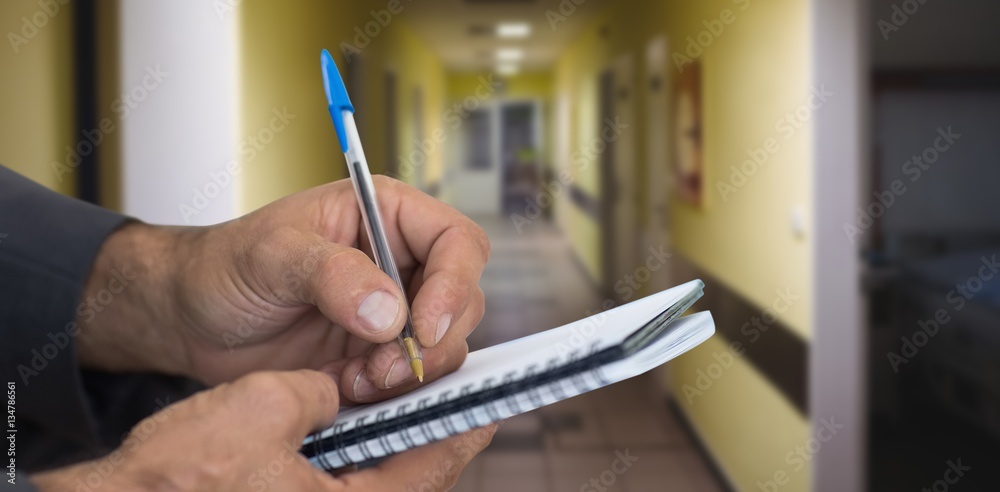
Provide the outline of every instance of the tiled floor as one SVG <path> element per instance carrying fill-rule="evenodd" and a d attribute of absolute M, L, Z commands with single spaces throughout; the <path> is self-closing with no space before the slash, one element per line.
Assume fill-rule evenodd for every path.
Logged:
<path fill-rule="evenodd" d="M 610 491 L 683 491 L 710 492 L 723 490 L 677 420 L 662 393 L 648 374 L 509 419 L 500 428 L 490 447 L 470 464 L 454 490 L 459 492 Z M 486 293 L 487 307 L 483 322 L 470 337 L 470 349 L 474 350 L 576 320 L 598 309 L 601 300 L 575 260 L 569 246 L 559 233 L 545 223 L 535 223 L 519 235 L 510 222 L 497 218 L 477 219 L 491 237 L 493 253 L 480 284 Z"/>

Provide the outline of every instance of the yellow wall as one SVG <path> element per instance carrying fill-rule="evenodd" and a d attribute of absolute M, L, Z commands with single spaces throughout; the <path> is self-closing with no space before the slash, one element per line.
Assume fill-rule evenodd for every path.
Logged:
<path fill-rule="evenodd" d="M 706 207 L 700 209 L 676 203 L 673 216 L 675 248 L 703 269 L 726 282 L 728 287 L 760 306 L 770 306 L 778 289 L 790 288 L 804 297 L 781 319 L 802 337 L 809 338 L 811 276 L 809 240 L 795 237 L 789 227 L 791 210 L 798 206 L 804 217 L 810 217 L 811 135 L 808 127 L 797 130 L 788 140 L 774 128 L 778 120 L 808 100 L 811 83 L 807 0 L 761 0 L 752 3 L 703 55 Z M 760 147 L 767 138 L 776 138 L 781 149 L 735 193 L 724 203 L 715 183 L 729 180 L 732 166 L 747 160 L 747 149 Z M 714 8 L 700 4 L 702 11 L 674 32 L 685 35 L 695 34 L 700 26 L 693 21 L 718 15 L 720 1 Z"/>
<path fill-rule="evenodd" d="M 3 74 L 0 81 L 0 163 L 52 189 L 68 194 L 75 193 L 75 180 L 72 173 L 64 175 L 61 183 L 52 167 L 53 162 L 65 163 L 66 146 L 76 144 L 74 117 L 72 30 L 73 11 L 72 4 L 62 5 L 54 15 L 47 15 L 33 0 L 6 0 L 0 3 L 0 17 L 3 21 L 4 44 L 0 50 L 0 66 Z M 34 18 L 45 22 L 32 37 L 23 36 L 26 44 L 18 42 L 17 53 L 11 43 L 9 32 L 22 37 L 23 17 Z"/>
<path fill-rule="evenodd" d="M 297 117 L 251 160 L 249 152 L 241 154 L 243 177 L 241 212 L 249 211 L 288 194 L 329 181 L 346 177 L 346 169 L 326 106 L 319 66 L 319 53 L 324 47 L 330 50 L 349 85 L 342 42 L 360 47 L 364 87 L 351 89 L 365 151 L 374 173 L 386 169 L 384 78 L 386 69 L 396 72 L 398 92 L 397 147 L 402 154 L 412 149 L 414 137 L 413 96 L 415 87 L 421 87 L 423 98 L 423 123 L 425 137 L 434 129 L 440 127 L 445 88 L 444 72 L 440 62 L 405 24 L 405 9 L 413 7 L 403 1 L 403 9 L 362 48 L 355 41 L 357 26 L 363 30 L 372 19 L 369 6 L 358 2 L 332 2 L 316 0 L 282 1 L 246 0 L 238 6 L 241 91 L 238 104 L 241 124 L 240 140 L 255 134 L 269 122 L 274 108 L 286 108 Z M 425 174 L 427 184 L 441 177 L 441 149 L 435 149 L 428 157 Z"/>
<path fill-rule="evenodd" d="M 443 122 L 446 86 L 446 74 L 440 61 L 402 20 L 400 26 L 388 34 L 385 44 L 375 46 L 373 58 L 384 60 L 384 66 L 396 73 L 398 93 L 397 148 L 400 154 L 397 159 L 405 160 L 409 152 L 418 148 L 414 112 L 415 87 L 420 87 L 423 99 L 422 108 L 422 141 L 432 137 L 433 132 L 446 126 Z M 421 169 L 425 186 L 439 183 L 443 175 L 443 145 L 434 145 Z M 377 79 L 379 83 L 372 84 L 370 95 L 366 100 L 380 114 L 384 113 L 384 100 L 381 96 L 385 89 L 381 83 L 384 72 L 369 73 L 369 81 Z M 386 123 L 384 118 L 372 118 L 366 132 L 373 137 L 372 141 L 378 141 Z M 409 173 L 402 167 L 400 179 L 414 183 L 414 173 Z M 386 161 L 385 145 L 380 145 L 380 166 Z M 369 159 L 378 154 L 368 153 Z"/>
<path fill-rule="evenodd" d="M 541 71 L 537 72 L 525 72 L 513 76 L 503 77 L 493 75 L 494 80 L 504 80 L 504 90 L 498 97 L 513 99 L 536 99 L 547 100 L 551 97 L 553 79 L 551 72 Z M 450 72 L 447 76 L 447 94 L 449 102 L 460 101 L 467 97 L 475 95 L 477 88 L 483 84 L 482 79 L 489 80 L 491 73 L 465 72 Z"/>
<path fill-rule="evenodd" d="M 789 230 L 789 213 L 797 206 L 805 217 L 810 217 L 810 130 L 807 126 L 785 141 L 775 128 L 776 121 L 806 101 L 812 81 L 809 55 L 808 0 L 732 0 L 644 2 L 633 0 L 610 6 L 558 61 L 554 76 L 556 97 L 568 98 L 570 151 L 598 135 L 598 74 L 617 56 L 630 51 L 638 74 L 645 73 L 645 45 L 657 35 L 666 34 L 669 54 L 686 49 L 687 39 L 706 29 L 703 22 L 718 19 L 723 9 L 730 9 L 736 17 L 700 56 L 703 78 L 705 205 L 699 209 L 674 200 L 671 209 L 673 250 L 722 282 L 724 286 L 764 309 L 775 299 L 775 290 L 789 288 L 803 297 L 780 319 L 808 340 L 811 276 L 808 238 L 795 238 Z M 780 489 L 786 491 L 808 490 L 809 468 L 795 471 L 785 462 L 786 454 L 809 437 L 808 421 L 753 366 L 739 357 L 711 389 L 688 405 L 681 391 L 725 349 L 726 340 L 718 336 L 670 364 L 670 381 L 677 399 L 725 473 L 739 490 L 758 490 L 757 481 L 771 480 L 773 472 L 786 469 L 791 481 Z M 589 271 L 598 280 L 601 269 L 597 224 L 565 199 L 556 214 Z M 781 150 L 724 204 L 715 182 L 728 179 L 731 165 L 740 165 L 747 149 L 759 146 L 768 137 L 778 138 Z M 641 225 L 645 222 L 646 200 L 645 131 L 635 132 L 638 192 L 635 198 Z M 599 167 L 596 162 L 574 176 L 576 185 L 599 200 Z M 638 83 L 635 122 L 645 122 L 645 85 Z M 667 69 L 671 78 L 679 72 L 672 59 Z M 605 37 L 598 32 L 607 25 L 610 33 Z"/>

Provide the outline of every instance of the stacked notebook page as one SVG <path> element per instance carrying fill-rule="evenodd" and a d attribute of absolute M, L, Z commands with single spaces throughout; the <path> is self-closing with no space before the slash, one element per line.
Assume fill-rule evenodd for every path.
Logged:
<path fill-rule="evenodd" d="M 301 451 L 317 468 L 332 469 L 367 462 L 480 427 L 644 373 L 680 355 L 708 339 L 715 331 L 711 314 L 704 312 L 679 318 L 702 294 L 703 282 L 695 280 L 599 314 L 559 327 L 471 353 L 458 370 L 411 392 L 386 401 L 342 410 L 333 426 L 307 437 Z"/>

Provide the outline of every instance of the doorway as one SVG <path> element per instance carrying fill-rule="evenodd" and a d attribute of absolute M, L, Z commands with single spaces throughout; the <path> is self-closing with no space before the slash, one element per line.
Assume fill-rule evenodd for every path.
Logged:
<path fill-rule="evenodd" d="M 544 206 L 545 202 L 539 204 L 535 203 L 541 180 L 539 124 L 538 119 L 538 104 L 530 101 L 513 101 L 502 103 L 500 107 L 500 159 L 503 170 L 502 175 L 503 214 L 525 214 L 525 209 L 531 205 Z M 542 212 L 549 212 L 547 207 Z"/>
<path fill-rule="evenodd" d="M 455 207 L 466 215 L 480 216 L 487 215 L 496 216 L 500 214 L 501 195 L 500 190 L 501 175 L 497 149 L 499 145 L 498 114 L 496 104 L 485 104 L 468 113 L 459 131 L 461 136 L 456 142 L 453 153 L 458 160 L 451 168 L 453 170 L 449 178 L 450 196 Z"/>

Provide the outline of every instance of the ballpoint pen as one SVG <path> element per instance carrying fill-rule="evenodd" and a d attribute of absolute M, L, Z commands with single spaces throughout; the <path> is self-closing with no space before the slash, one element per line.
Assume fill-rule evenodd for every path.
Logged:
<path fill-rule="evenodd" d="M 350 101 L 341 76 L 335 63 L 328 51 L 324 49 L 321 54 L 321 65 L 329 112 L 333 121 L 341 149 L 345 156 L 363 220 L 372 249 L 375 262 L 380 269 L 393 279 L 403 294 L 404 300 L 407 298 L 402 280 L 400 276 L 383 227 L 372 179 L 363 150 L 354 118 L 354 108 Z M 403 306 L 406 311 L 406 319 L 403 329 L 398 338 L 402 350 L 415 376 L 422 382 L 424 376 L 421 350 L 415 335 L 409 308 L 404 302 Z"/>

